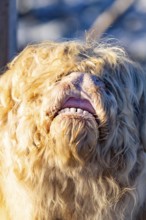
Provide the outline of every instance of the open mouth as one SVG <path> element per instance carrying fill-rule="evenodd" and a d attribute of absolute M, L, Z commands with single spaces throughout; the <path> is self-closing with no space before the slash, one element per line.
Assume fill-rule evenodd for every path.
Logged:
<path fill-rule="evenodd" d="M 66 100 L 66 101 L 63 105 L 58 113 L 59 114 L 74 114 L 84 116 L 90 116 L 91 118 L 91 115 L 95 117 L 96 117 L 96 113 L 91 103 L 87 99 L 83 99 L 72 97 L 70 97 L 70 98 Z"/>

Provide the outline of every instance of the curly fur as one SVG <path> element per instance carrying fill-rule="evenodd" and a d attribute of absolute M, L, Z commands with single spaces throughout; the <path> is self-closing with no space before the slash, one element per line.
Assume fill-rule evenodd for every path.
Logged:
<path fill-rule="evenodd" d="M 128 58 L 123 49 L 108 45 L 89 43 L 66 42 L 62 43 L 46 43 L 29 46 L 9 64 L 9 68 L 0 79 L 0 161 L 1 165 L 0 172 L 0 219 L 13 220 L 85 220 L 135 220 L 144 219 L 146 195 L 145 185 L 146 179 L 146 157 L 145 153 L 146 147 L 146 76 L 137 65 Z M 59 112 L 63 104 L 70 97 L 87 98 L 95 109 L 95 114 L 80 115 L 74 114 L 60 114 Z"/>

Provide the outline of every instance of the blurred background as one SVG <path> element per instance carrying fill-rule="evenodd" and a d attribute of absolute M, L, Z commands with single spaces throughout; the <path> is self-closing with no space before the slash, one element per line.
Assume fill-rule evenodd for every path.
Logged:
<path fill-rule="evenodd" d="M 26 45 L 43 41 L 50 40 L 61 41 L 71 39 L 83 39 L 87 37 L 99 40 L 101 38 L 113 38 L 117 40 L 119 44 L 126 48 L 131 57 L 142 64 L 145 69 L 146 67 L 146 0 L 16 0 L 17 26 L 17 51 L 21 51 Z"/>
<path fill-rule="evenodd" d="M 53 0 L 17 0 L 18 16 L 18 48 L 21 49 L 28 44 L 48 40 L 64 40 L 70 38 L 84 38 L 85 34 L 92 26 L 96 19 L 100 19 L 100 16 L 104 13 L 108 12 L 113 6 L 116 1 L 119 2 L 119 10 L 118 6 L 112 11 L 114 17 L 114 13 L 118 13 L 118 12 L 124 4 L 125 9 L 108 25 L 106 26 L 104 32 L 100 33 L 101 37 L 108 38 L 116 38 L 121 45 L 125 47 L 133 58 L 146 65 L 146 0 L 139 0 L 135 1 L 123 0 L 122 1 L 117 0 Z M 101 32 L 103 27 L 107 21 L 104 19 L 101 23 L 98 28 L 99 30 L 101 27 Z M 123 3 L 121 6 L 121 1 Z"/>

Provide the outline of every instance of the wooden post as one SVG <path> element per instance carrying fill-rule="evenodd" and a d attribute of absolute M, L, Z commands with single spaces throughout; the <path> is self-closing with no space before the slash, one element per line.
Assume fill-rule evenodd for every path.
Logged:
<path fill-rule="evenodd" d="M 16 52 L 16 16 L 17 18 L 16 11 L 16 0 L 0 0 L 0 69 L 3 69 L 5 66 L 15 54 Z"/>

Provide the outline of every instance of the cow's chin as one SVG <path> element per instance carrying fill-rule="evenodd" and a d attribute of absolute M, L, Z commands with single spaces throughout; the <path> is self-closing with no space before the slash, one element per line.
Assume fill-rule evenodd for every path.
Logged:
<path fill-rule="evenodd" d="M 71 114 L 60 114 L 55 117 L 51 124 L 50 129 L 50 139 L 52 143 L 52 146 L 56 160 L 56 163 L 59 165 L 75 166 L 76 165 L 88 163 L 95 159 L 96 151 L 98 140 L 98 125 L 94 117 L 90 114 L 84 115 L 75 114 L 69 113 Z"/>

